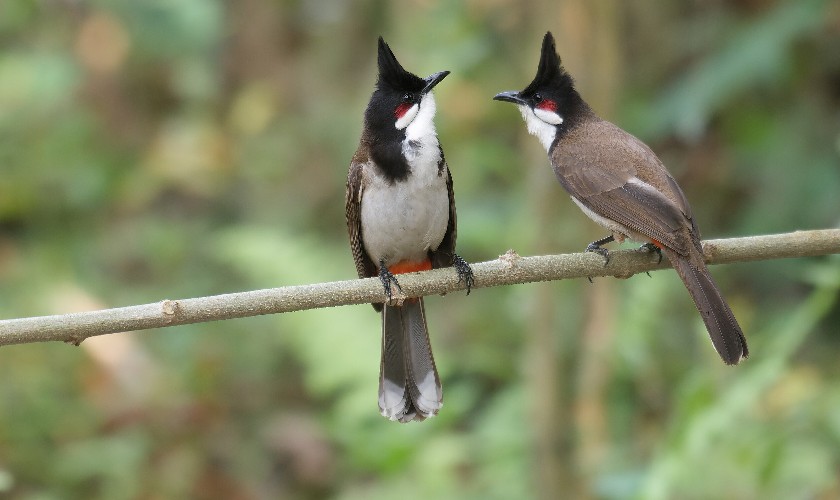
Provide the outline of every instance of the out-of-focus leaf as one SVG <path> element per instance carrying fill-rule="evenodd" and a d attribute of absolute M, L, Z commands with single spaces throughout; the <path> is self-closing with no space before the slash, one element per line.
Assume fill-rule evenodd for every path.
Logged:
<path fill-rule="evenodd" d="M 645 498 L 669 498 L 679 491 L 693 491 L 683 483 L 687 478 L 704 477 L 717 477 L 715 495 L 741 495 L 757 490 L 769 493 L 778 492 L 780 487 L 788 488 L 786 484 L 764 485 L 760 476 L 750 477 L 746 473 L 749 469 L 754 475 L 762 471 L 756 465 L 765 459 L 759 456 L 745 457 L 738 456 L 750 440 L 745 438 L 744 431 L 750 432 L 749 420 L 755 419 L 762 423 L 761 415 L 752 415 L 751 411 L 772 385 L 784 375 L 786 367 L 796 348 L 800 346 L 817 321 L 828 313 L 837 300 L 837 287 L 818 288 L 795 312 L 770 320 L 764 334 L 753 335 L 753 353 L 760 352 L 764 355 L 757 361 L 749 361 L 738 378 L 728 382 L 726 390 L 714 401 L 709 401 L 706 410 L 684 410 L 685 418 L 672 423 L 673 439 L 669 440 L 651 467 L 642 492 Z M 813 479 L 816 490 L 828 483 L 830 475 L 829 454 L 819 453 L 791 435 L 778 444 L 786 450 L 781 454 L 788 458 L 796 456 L 810 460 L 810 465 L 798 470 L 806 473 L 807 477 L 796 477 L 793 470 L 787 469 L 794 477 L 788 478 L 795 484 L 803 485 Z M 681 404 L 691 404 L 693 391 L 685 391 Z M 753 484 L 744 484 L 752 479 Z"/>
<path fill-rule="evenodd" d="M 810 33 L 826 21 L 829 2 L 822 0 L 783 1 L 761 19 L 755 21 L 725 42 L 720 49 L 712 53 L 688 72 L 680 76 L 655 105 L 650 108 L 650 130 L 644 132 L 644 136 L 654 138 L 673 133 L 690 140 L 696 140 L 705 129 L 711 116 L 724 107 L 729 105 L 749 88 L 759 85 L 776 85 L 791 69 L 793 43 Z"/>

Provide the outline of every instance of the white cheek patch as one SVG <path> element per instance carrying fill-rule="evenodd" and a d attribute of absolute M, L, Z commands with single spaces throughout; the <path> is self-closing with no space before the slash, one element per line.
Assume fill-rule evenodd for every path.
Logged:
<path fill-rule="evenodd" d="M 415 104 L 410 108 L 396 121 L 395 126 L 399 131 L 407 127 L 414 119 L 417 115 L 420 108 L 419 104 Z"/>
<path fill-rule="evenodd" d="M 431 137 L 436 136 L 434 121 L 436 110 L 436 102 L 431 92 L 424 95 L 419 104 L 410 109 L 403 118 L 411 115 L 413 118 L 407 123 L 406 130 L 406 139 L 411 140 L 420 140 L 425 137 Z M 396 128 L 400 129 L 399 121 Z"/>
<path fill-rule="evenodd" d="M 556 113 L 546 110 L 538 108 L 534 108 L 534 114 L 543 121 L 552 125 L 559 125 L 563 122 L 563 118 Z"/>

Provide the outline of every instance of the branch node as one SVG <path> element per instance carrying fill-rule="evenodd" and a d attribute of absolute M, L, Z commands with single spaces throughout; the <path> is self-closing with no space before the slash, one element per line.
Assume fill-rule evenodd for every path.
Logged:
<path fill-rule="evenodd" d="M 177 300 L 172 300 L 166 299 L 161 302 L 161 311 L 164 316 L 164 321 L 167 323 L 171 323 L 174 319 L 178 312 L 180 307 Z"/>
<path fill-rule="evenodd" d="M 73 333 L 75 334 L 71 334 L 68 338 L 64 340 L 65 343 L 74 345 L 74 346 L 78 347 L 86 338 L 86 337 Z"/>
<path fill-rule="evenodd" d="M 510 249 L 503 254 L 499 256 L 498 260 L 503 264 L 506 269 L 512 269 L 516 265 L 516 261 L 522 258 L 514 249 Z"/>

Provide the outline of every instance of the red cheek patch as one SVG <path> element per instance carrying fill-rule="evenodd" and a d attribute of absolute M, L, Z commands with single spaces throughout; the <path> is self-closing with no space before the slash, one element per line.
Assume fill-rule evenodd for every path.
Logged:
<path fill-rule="evenodd" d="M 395 109 L 394 113 L 396 118 L 398 119 L 402 117 L 412 106 L 411 104 L 407 103 L 400 103 Z"/>
<path fill-rule="evenodd" d="M 548 99 L 544 99 L 538 103 L 536 107 L 543 110 L 552 112 L 556 112 L 558 107 L 556 102 Z"/>

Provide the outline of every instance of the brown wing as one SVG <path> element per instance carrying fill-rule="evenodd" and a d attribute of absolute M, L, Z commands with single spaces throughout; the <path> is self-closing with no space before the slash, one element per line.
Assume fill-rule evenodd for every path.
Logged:
<path fill-rule="evenodd" d="M 614 221 L 635 232 L 657 240 L 681 254 L 687 254 L 696 237 L 691 234 L 695 229 L 690 209 L 683 193 L 654 153 L 639 140 L 608 122 L 597 121 L 574 130 L 552 150 L 552 161 L 558 179 L 568 192 L 596 214 Z"/>
<path fill-rule="evenodd" d="M 454 260 L 457 231 L 456 209 L 452 177 L 447 165 L 441 147 L 441 158 L 438 165 L 439 175 L 447 175 L 446 182 L 448 192 L 449 210 L 449 219 L 445 235 L 437 249 L 429 253 L 433 268 L 449 267 L 453 265 Z"/>
<path fill-rule="evenodd" d="M 361 198 L 364 187 L 362 183 L 364 163 L 358 161 L 354 158 L 349 169 L 346 188 L 346 201 L 345 212 L 350 244 L 358 275 L 361 278 L 378 276 L 377 268 L 364 249 L 361 224 Z"/>
<path fill-rule="evenodd" d="M 656 240 L 682 255 L 688 255 L 691 241 L 686 230 L 689 222 L 673 204 L 673 203 L 656 190 L 628 182 L 622 187 L 580 199 L 582 203 L 595 213 L 617 222 L 635 232 Z"/>

